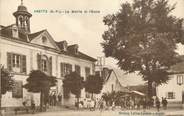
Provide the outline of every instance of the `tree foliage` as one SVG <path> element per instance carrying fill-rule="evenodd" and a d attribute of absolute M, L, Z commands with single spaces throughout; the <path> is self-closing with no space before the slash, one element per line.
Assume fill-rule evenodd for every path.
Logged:
<path fill-rule="evenodd" d="M 94 94 L 92 93 L 99 94 L 100 93 L 103 87 L 103 81 L 102 77 L 101 77 L 98 75 L 89 75 L 86 80 L 85 83 L 85 91 Z"/>
<path fill-rule="evenodd" d="M 3 66 L 0 70 L 1 70 L 1 76 L 0 74 L 1 78 L 1 94 L 4 94 L 8 91 L 12 90 L 14 83 L 13 79 L 11 77 L 9 72 L 5 69 L 4 68 Z"/>
<path fill-rule="evenodd" d="M 48 99 L 50 87 L 55 86 L 57 81 L 56 78 L 57 77 L 47 75 L 43 72 L 39 70 L 33 70 L 29 75 L 28 79 L 27 77 L 27 82 L 24 86 L 24 88 L 25 88 L 30 92 L 37 93 L 41 93 L 40 96 L 40 105 L 42 111 L 43 102 L 45 105 L 48 101 Z"/>
<path fill-rule="evenodd" d="M 184 39 L 182 27 L 182 23 L 183 19 L 176 18 L 175 16 L 171 15 L 171 13 L 174 9 L 175 5 L 172 6 L 168 4 L 168 0 L 134 0 L 132 4 L 128 3 L 122 3 L 121 8 L 117 13 L 110 15 L 105 16 L 103 21 L 105 25 L 109 28 L 104 32 L 103 36 L 103 41 L 102 45 L 104 49 L 104 52 L 107 57 L 111 57 L 115 58 L 118 62 L 118 66 L 122 69 L 129 72 L 139 71 L 145 81 L 148 81 L 148 87 L 151 87 L 152 82 L 156 82 L 157 84 L 161 84 L 167 82 L 169 78 L 167 70 L 173 65 L 180 61 L 176 52 L 176 43 L 184 43 Z"/>
<path fill-rule="evenodd" d="M 81 93 L 81 89 L 83 89 L 84 85 L 83 77 L 82 77 L 76 72 L 71 72 L 70 74 L 66 75 L 63 81 L 63 87 L 65 88 L 70 92 L 76 96 L 76 98 L 79 98 Z"/>
<path fill-rule="evenodd" d="M 27 82 L 24 86 L 29 92 L 33 92 L 36 93 L 41 92 L 41 91 L 49 88 L 50 90 L 50 87 L 55 86 L 57 81 L 56 79 L 57 78 L 53 76 L 49 76 L 47 75 L 43 72 L 39 70 L 34 70 L 29 74 L 29 78 L 27 78 Z"/>

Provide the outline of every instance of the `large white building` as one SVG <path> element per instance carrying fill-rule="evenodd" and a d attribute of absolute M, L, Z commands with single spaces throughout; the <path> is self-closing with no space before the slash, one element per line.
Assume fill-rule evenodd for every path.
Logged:
<path fill-rule="evenodd" d="M 12 91 L 8 92 L 4 95 L 2 95 L 2 107 L 13 107 L 22 106 L 23 99 L 30 99 L 32 96 L 38 106 L 39 102 L 39 94 L 35 94 L 27 92 L 27 90 L 21 87 L 25 84 L 30 72 L 33 70 L 40 70 L 46 73 L 46 74 L 56 76 L 58 79 L 57 87 L 56 85 L 55 90 L 58 93 L 62 93 L 63 97 L 64 104 L 68 103 L 73 104 L 74 101 L 70 99 L 75 97 L 72 95 L 68 98 L 65 99 L 64 96 L 62 84 L 62 80 L 66 74 L 72 71 L 77 71 L 84 79 L 90 74 L 94 74 L 95 62 L 97 60 L 79 51 L 78 48 L 79 46 L 77 44 L 73 45 L 68 45 L 65 40 L 58 42 L 54 41 L 54 40 L 47 30 L 42 30 L 35 33 L 31 33 L 30 24 L 30 19 L 32 15 L 28 12 L 27 8 L 22 4 L 18 6 L 17 11 L 13 13 L 16 23 L 8 26 L 0 26 L 0 63 L 12 73 L 15 80 L 15 86 Z M 85 92 L 83 89 L 82 92 L 81 97 L 86 97 Z"/>

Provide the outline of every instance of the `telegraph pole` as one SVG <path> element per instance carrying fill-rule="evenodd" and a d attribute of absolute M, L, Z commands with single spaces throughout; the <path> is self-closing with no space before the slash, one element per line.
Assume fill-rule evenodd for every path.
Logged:
<path fill-rule="evenodd" d="M 2 64 L 0 64 L 0 113 L 1 111 L 1 101 L 2 95 L 1 92 L 2 94 L 1 89 L 1 72 Z"/>

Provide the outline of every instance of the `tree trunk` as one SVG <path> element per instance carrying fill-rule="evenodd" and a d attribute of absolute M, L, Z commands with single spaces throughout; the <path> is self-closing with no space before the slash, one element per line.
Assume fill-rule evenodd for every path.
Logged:
<path fill-rule="evenodd" d="M 43 106 L 43 91 L 41 91 L 40 96 L 40 109 L 42 112 Z"/>
<path fill-rule="evenodd" d="M 152 98 L 153 94 L 153 92 L 152 81 L 150 80 L 148 80 L 148 97 L 151 98 Z"/>
<path fill-rule="evenodd" d="M 93 92 L 91 98 L 93 99 Z"/>
<path fill-rule="evenodd" d="M 77 109 L 79 109 L 79 97 L 77 97 Z"/>

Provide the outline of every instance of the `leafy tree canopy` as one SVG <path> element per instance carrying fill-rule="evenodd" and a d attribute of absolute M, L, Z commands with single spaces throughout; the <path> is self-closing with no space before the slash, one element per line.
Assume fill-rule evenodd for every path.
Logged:
<path fill-rule="evenodd" d="M 63 87 L 68 89 L 72 94 L 76 95 L 76 98 L 79 98 L 81 93 L 81 90 L 84 86 L 83 76 L 82 78 L 77 72 L 71 72 L 70 74 L 66 75 L 64 80 L 63 81 Z"/>
<path fill-rule="evenodd" d="M 0 74 L 1 78 L 1 93 L 4 94 L 8 91 L 12 90 L 14 83 L 13 79 L 11 77 L 9 72 L 5 69 L 4 68 L 3 66 L 0 70 L 1 70 L 1 76 Z"/>
<path fill-rule="evenodd" d="M 102 77 L 101 77 L 98 75 L 89 75 L 87 78 L 86 82 L 85 83 L 85 91 L 90 92 L 88 93 L 92 93 L 99 94 L 100 93 L 103 87 L 103 81 Z"/>
<path fill-rule="evenodd" d="M 149 82 L 153 82 L 154 81 L 158 84 L 165 83 L 169 79 L 167 70 L 173 65 L 182 60 L 177 57 L 179 56 L 176 52 L 176 43 L 184 43 L 184 33 L 182 29 L 182 23 L 183 19 L 178 18 L 170 14 L 175 9 L 175 5 L 169 5 L 167 0 L 134 0 L 132 4 L 130 3 L 122 3 L 121 8 L 117 13 L 110 15 L 105 16 L 103 21 L 105 25 L 109 28 L 104 32 L 103 36 L 103 41 L 102 45 L 104 49 L 104 52 L 107 57 L 111 57 L 115 58 L 118 62 L 118 66 L 122 69 L 129 72 L 139 71 L 143 75 L 143 79 Z"/>
<path fill-rule="evenodd" d="M 55 86 L 57 81 L 56 79 L 57 78 L 53 76 L 49 76 L 47 75 L 43 72 L 39 70 L 34 70 L 29 74 L 29 78 L 27 78 L 27 84 L 24 85 L 25 88 L 30 92 L 40 92 L 45 90 L 49 90 L 51 88 L 49 87 Z"/>

